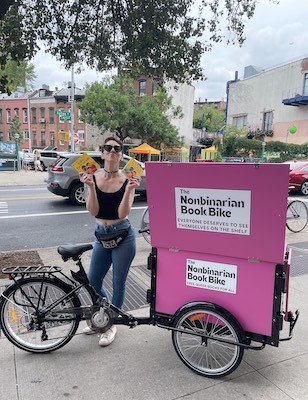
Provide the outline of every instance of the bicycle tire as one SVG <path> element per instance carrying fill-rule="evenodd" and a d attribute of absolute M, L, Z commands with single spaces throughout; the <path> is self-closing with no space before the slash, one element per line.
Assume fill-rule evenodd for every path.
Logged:
<path fill-rule="evenodd" d="M 144 211 L 142 216 L 140 229 L 143 230 L 146 228 L 148 228 L 148 230 L 142 233 L 143 238 L 150 244 L 151 244 L 150 227 L 149 220 L 149 216 L 148 209 L 147 207 Z"/>
<path fill-rule="evenodd" d="M 175 350 L 183 363 L 198 374 L 211 378 L 226 376 L 235 370 L 241 362 L 244 351 L 243 347 L 215 340 L 215 337 L 219 339 L 225 339 L 237 343 L 243 343 L 243 333 L 242 329 L 235 319 L 225 310 L 213 304 L 202 304 L 194 305 L 183 311 L 175 318 L 174 327 L 188 332 L 188 334 L 176 331 L 172 331 L 172 339 Z M 202 333 L 212 336 L 213 339 L 202 337 Z M 189 334 L 189 331 L 196 333 L 200 333 L 200 336 Z"/>
<path fill-rule="evenodd" d="M 287 212 L 286 225 L 288 229 L 292 232 L 296 233 L 300 232 L 307 226 L 308 220 L 308 209 L 305 203 L 300 200 L 294 200 L 288 203 Z"/>
<path fill-rule="evenodd" d="M 42 308 L 54 303 L 58 299 L 68 294 L 70 289 L 68 285 L 62 281 L 51 278 L 45 278 L 44 281 L 39 277 L 28 277 L 18 284 L 13 284 L 8 287 L 1 296 L 0 307 L 0 324 L 4 334 L 11 343 L 23 350 L 35 353 L 47 353 L 59 349 L 68 343 L 73 337 L 77 330 L 79 324 L 79 320 L 75 314 L 65 312 L 65 308 L 76 308 L 80 307 L 80 302 L 77 296 L 70 297 L 62 302 L 48 313 L 44 316 L 41 312 Z"/>

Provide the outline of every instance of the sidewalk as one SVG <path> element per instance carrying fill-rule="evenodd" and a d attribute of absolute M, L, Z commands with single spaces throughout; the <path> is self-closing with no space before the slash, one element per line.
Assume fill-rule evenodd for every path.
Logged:
<path fill-rule="evenodd" d="M 170 332 L 153 326 L 141 326 L 131 329 L 119 325 L 116 339 L 108 348 L 99 348 L 97 335 L 87 336 L 80 334 L 84 323 L 81 324 L 79 333 L 64 348 L 49 354 L 31 354 L 15 348 L 2 335 L 0 339 L 0 363 L 1 367 L 0 394 L 11 400 L 32 400 L 33 398 L 49 400 L 61 400 L 68 398 L 75 400 L 99 399 L 118 400 L 202 400 L 206 399 L 225 400 L 308 400 L 308 342 L 307 337 L 308 315 L 308 267 L 305 263 L 305 251 L 308 247 L 308 228 L 303 232 L 296 234 L 287 231 L 286 240 L 288 244 L 302 251 L 298 256 L 306 269 L 302 274 L 290 278 L 289 309 L 294 310 L 298 308 L 301 312 L 292 340 L 280 343 L 278 348 L 268 346 L 262 351 L 246 350 L 242 362 L 235 372 L 224 378 L 215 380 L 202 377 L 193 372 L 182 363 L 174 350 Z M 57 264 L 69 269 L 72 265 L 62 262 L 55 248 L 38 249 L 40 256 L 45 264 Z M 150 246 L 140 237 L 137 241 L 137 254 L 132 267 L 145 265 Z M 28 176 L 27 182 L 39 182 L 39 177 L 44 174 L 30 171 L 22 173 Z M 131 313 L 135 315 L 148 315 L 148 307 Z M 13 175 L 0 172 L 0 186 L 4 185 L 4 175 Z M 82 259 L 87 267 L 90 256 L 85 254 Z M 17 181 L 22 174 L 17 171 L 15 177 L 8 181 Z"/>
<path fill-rule="evenodd" d="M 48 176 L 46 171 L 43 172 L 31 170 L 27 171 L 23 170 L 17 171 L 0 171 L 0 186 L 21 185 L 35 185 L 42 184 L 46 185 L 43 180 Z"/>

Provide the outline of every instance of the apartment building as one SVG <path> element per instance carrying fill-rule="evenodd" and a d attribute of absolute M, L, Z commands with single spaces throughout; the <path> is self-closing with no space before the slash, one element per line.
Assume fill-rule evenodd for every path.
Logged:
<path fill-rule="evenodd" d="M 70 87 L 52 90 L 45 84 L 41 88 L 30 93 L 24 93 L 20 87 L 10 95 L 0 94 L 0 141 L 9 141 L 10 124 L 14 116 L 18 117 L 21 124 L 20 128 L 23 133 L 23 139 L 20 143 L 20 149 L 42 149 L 48 146 L 57 147 L 58 151 L 66 151 L 70 150 L 71 141 L 70 137 L 71 125 L 71 103 L 70 99 L 71 91 Z M 168 81 L 165 86 L 169 94 L 173 98 L 172 102 L 175 107 L 180 106 L 185 116 L 180 119 L 170 117 L 171 123 L 178 128 L 180 136 L 185 143 L 189 144 L 193 138 L 193 121 L 194 87 L 186 84 L 177 85 Z M 75 145 L 75 149 L 89 148 L 98 149 L 102 143 L 103 137 L 98 128 L 89 125 L 80 120 L 80 113 L 78 107 L 74 107 L 74 132 L 78 134 L 79 142 Z M 134 82 L 134 88 L 139 96 L 148 95 L 155 96 L 159 81 L 142 76 Z M 76 103 L 82 100 L 86 94 L 84 89 L 74 88 L 74 98 Z"/>
<path fill-rule="evenodd" d="M 236 79 L 228 83 L 227 112 L 227 123 L 241 129 L 248 131 L 248 135 L 252 137 L 256 136 L 267 141 L 279 141 L 300 144 L 308 142 L 308 115 L 307 111 L 308 99 L 308 55 L 265 70 L 259 67 L 251 66 L 246 67 L 243 79 Z M 296 133 L 291 135 L 290 131 L 291 126 L 296 128 Z"/>
<path fill-rule="evenodd" d="M 19 88 L 10 95 L 2 94 L 0 97 L 0 141 L 9 141 L 10 123 L 16 115 L 19 119 L 21 132 L 23 132 L 23 138 L 20 144 L 20 149 L 42 149 L 48 146 L 54 146 L 60 151 L 65 151 L 70 149 L 70 136 L 71 124 L 70 115 L 71 111 L 70 92 L 70 88 L 50 90 L 48 85 L 43 85 L 41 88 L 31 93 L 25 93 Z M 85 124 L 79 119 L 79 111 L 75 106 L 74 113 L 74 132 L 79 133 L 79 146 L 86 147 Z M 76 88 L 74 96 L 75 102 L 81 101 L 84 96 L 84 90 Z"/>

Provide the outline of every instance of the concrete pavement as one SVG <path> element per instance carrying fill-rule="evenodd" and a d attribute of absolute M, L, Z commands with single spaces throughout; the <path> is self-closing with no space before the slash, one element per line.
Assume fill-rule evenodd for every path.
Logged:
<path fill-rule="evenodd" d="M 224 378 L 215 380 L 202 377 L 189 370 L 179 359 L 172 345 L 171 332 L 152 326 L 141 326 L 131 330 L 124 326 L 119 326 L 116 339 L 108 348 L 98 348 L 98 337 L 77 334 L 67 346 L 53 353 L 41 355 L 30 354 L 15 348 L 2 336 L 0 340 L 0 364 L 1 368 L 0 391 L 2 397 L 12 400 L 29 400 L 36 399 L 55 400 L 67 398 L 76 400 L 97 399 L 184 400 L 214 399 L 219 400 L 308 400 L 308 341 L 306 335 L 308 323 L 308 267 L 306 263 L 306 256 L 308 240 L 308 229 L 298 234 L 286 232 L 286 241 L 294 250 L 297 262 L 302 262 L 305 269 L 298 275 L 290 277 L 289 309 L 299 309 L 301 313 L 292 340 L 281 343 L 278 348 L 268 346 L 262 351 L 245 351 L 243 361 L 234 373 Z M 40 176 L 46 173 L 24 172 L 6 173 L 0 170 L 0 185 L 17 184 L 20 176 L 20 184 L 40 184 Z M 43 262 L 47 264 L 62 264 L 55 248 L 38 250 Z M 144 265 L 150 247 L 140 238 L 134 266 Z M 147 315 L 148 307 L 131 313 Z M 89 255 L 84 255 L 84 263 L 88 265 Z M 63 268 L 70 267 L 67 262 Z"/>

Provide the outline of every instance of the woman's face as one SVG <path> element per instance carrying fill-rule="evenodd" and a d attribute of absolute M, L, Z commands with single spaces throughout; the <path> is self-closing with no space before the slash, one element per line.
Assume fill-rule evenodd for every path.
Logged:
<path fill-rule="evenodd" d="M 119 162 L 122 158 L 123 154 L 122 152 L 122 148 L 117 142 L 113 140 L 110 140 L 104 144 L 102 154 L 102 159 L 110 161 L 117 161 Z"/>

